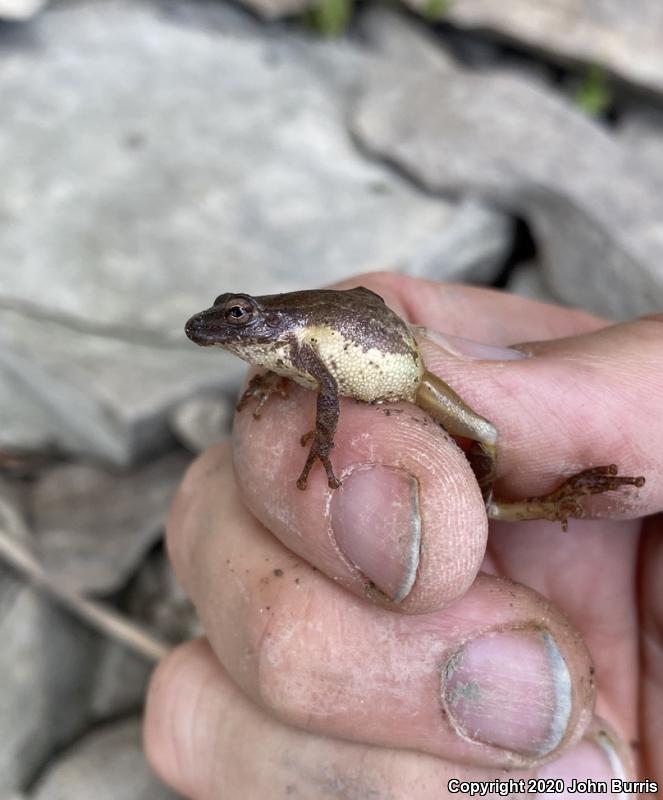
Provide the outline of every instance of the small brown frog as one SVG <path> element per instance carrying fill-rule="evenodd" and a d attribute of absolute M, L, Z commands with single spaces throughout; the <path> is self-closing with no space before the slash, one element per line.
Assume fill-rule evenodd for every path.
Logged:
<path fill-rule="evenodd" d="M 286 396 L 286 377 L 317 392 L 316 428 L 302 437 L 302 446 L 311 441 L 310 451 L 296 485 L 303 490 L 315 460 L 319 458 L 325 468 L 329 486 L 334 489 L 341 485 L 329 460 L 340 411 L 339 396 L 347 396 L 370 404 L 403 400 L 417 404 L 451 434 L 473 440 L 467 456 L 478 481 L 489 517 L 503 520 L 544 519 L 561 521 L 565 530 L 570 517 L 580 518 L 585 514 L 579 500 L 585 495 L 602 493 L 626 485 L 643 486 L 645 477 L 620 476 L 615 465 L 589 468 L 569 478 L 550 494 L 514 502 L 502 502 L 494 499 L 492 489 L 496 474 L 496 428 L 486 419 L 475 413 L 445 382 L 425 369 L 420 352 L 409 326 L 386 305 L 380 296 L 362 286 L 348 290 L 311 290 L 259 297 L 227 293 L 219 295 L 212 306 L 189 319 L 185 329 L 188 338 L 202 346 L 219 346 L 258 367 L 266 368 L 270 372 L 253 378 L 237 406 L 240 411 L 252 397 L 258 399 L 254 417 L 259 418 L 262 407 L 274 391 Z"/>

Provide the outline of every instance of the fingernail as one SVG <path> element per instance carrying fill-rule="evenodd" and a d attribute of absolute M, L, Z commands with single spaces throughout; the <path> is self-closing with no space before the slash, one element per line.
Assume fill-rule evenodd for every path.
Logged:
<path fill-rule="evenodd" d="M 583 740 L 553 761 L 540 767 L 536 777 L 561 781 L 562 792 L 555 791 L 555 798 L 575 797 L 579 794 L 591 794 L 624 799 L 633 796 L 628 784 L 629 770 L 621 758 L 620 749 L 611 735 L 605 730 L 598 729 L 587 734 Z M 552 796 L 549 792 L 539 792 L 536 797 Z M 614 786 L 613 781 L 620 783 Z"/>
<path fill-rule="evenodd" d="M 337 545 L 348 560 L 370 581 L 394 602 L 399 603 L 409 594 L 415 581 L 420 555 L 421 525 L 418 481 L 403 470 L 377 465 L 357 468 L 344 478 L 341 488 L 334 492 L 331 502 L 331 526 Z"/>
<path fill-rule="evenodd" d="M 459 734 L 473 741 L 495 746 L 527 757 L 537 757 L 551 752 L 561 741 L 567 728 L 571 711 L 571 681 L 567 666 L 553 638 L 545 631 L 532 629 L 493 632 L 469 641 L 449 659 L 442 671 L 442 698 L 451 722 Z"/>
<path fill-rule="evenodd" d="M 507 361 L 528 358 L 527 354 L 516 349 L 512 348 L 499 347 L 476 342 L 472 340 L 441 333 L 427 328 L 419 328 L 418 331 L 424 336 L 456 357 L 473 360 Z"/>

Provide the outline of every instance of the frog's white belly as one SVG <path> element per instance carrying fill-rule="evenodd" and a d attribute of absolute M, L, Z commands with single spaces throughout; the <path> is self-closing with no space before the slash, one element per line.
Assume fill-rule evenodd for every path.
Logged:
<path fill-rule="evenodd" d="M 364 402 L 374 402 L 404 399 L 413 399 L 424 371 L 423 364 L 416 348 L 407 353 L 391 353 L 372 348 L 365 350 L 359 345 L 347 340 L 337 331 L 331 328 L 315 327 L 300 333 L 297 337 L 299 344 L 308 344 L 317 354 L 327 370 L 334 377 L 340 395 L 351 397 Z M 224 343 L 223 347 L 253 365 L 267 369 L 288 378 L 309 389 L 317 389 L 317 381 L 292 363 L 289 343 L 269 345 L 234 344 Z"/>
<path fill-rule="evenodd" d="M 292 364 L 289 343 L 277 343 L 270 345 L 258 344 L 254 345 L 242 343 L 235 345 L 225 342 L 223 348 L 233 353 L 249 363 L 255 366 L 270 370 L 280 375 L 290 379 L 309 389 L 317 389 L 317 382 Z"/>
<path fill-rule="evenodd" d="M 404 353 L 384 352 L 375 348 L 364 350 L 362 346 L 346 339 L 341 333 L 331 328 L 308 328 L 302 339 L 316 351 L 327 369 L 337 382 L 339 394 L 367 402 L 373 402 L 413 398 L 424 371 L 423 364 L 416 348 Z"/>

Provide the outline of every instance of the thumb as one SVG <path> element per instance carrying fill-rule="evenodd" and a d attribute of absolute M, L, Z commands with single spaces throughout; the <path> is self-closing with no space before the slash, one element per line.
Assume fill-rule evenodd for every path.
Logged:
<path fill-rule="evenodd" d="M 624 489 L 591 499 L 590 516 L 635 517 L 663 510 L 663 426 L 659 425 L 663 407 L 663 316 L 652 316 L 610 326 L 576 336 L 515 346 L 526 357 L 499 361 L 486 360 L 487 348 L 474 349 L 474 345 L 427 331 L 421 344 L 428 369 L 444 378 L 475 410 L 493 422 L 498 431 L 498 481 L 495 492 L 502 500 L 543 494 L 553 489 L 565 478 L 593 466 L 616 464 L 621 475 L 643 475 L 646 479 L 645 487 Z"/>

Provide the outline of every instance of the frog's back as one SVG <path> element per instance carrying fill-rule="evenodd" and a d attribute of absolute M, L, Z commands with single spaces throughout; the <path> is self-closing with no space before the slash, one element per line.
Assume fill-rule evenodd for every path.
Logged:
<path fill-rule="evenodd" d="M 336 381 L 339 393 L 366 402 L 374 402 L 402 399 L 412 399 L 423 374 L 423 366 L 418 347 L 406 323 L 391 310 L 378 295 L 362 287 L 346 291 L 322 290 L 310 294 L 300 308 L 306 320 L 300 329 L 298 338 L 312 347 Z"/>

